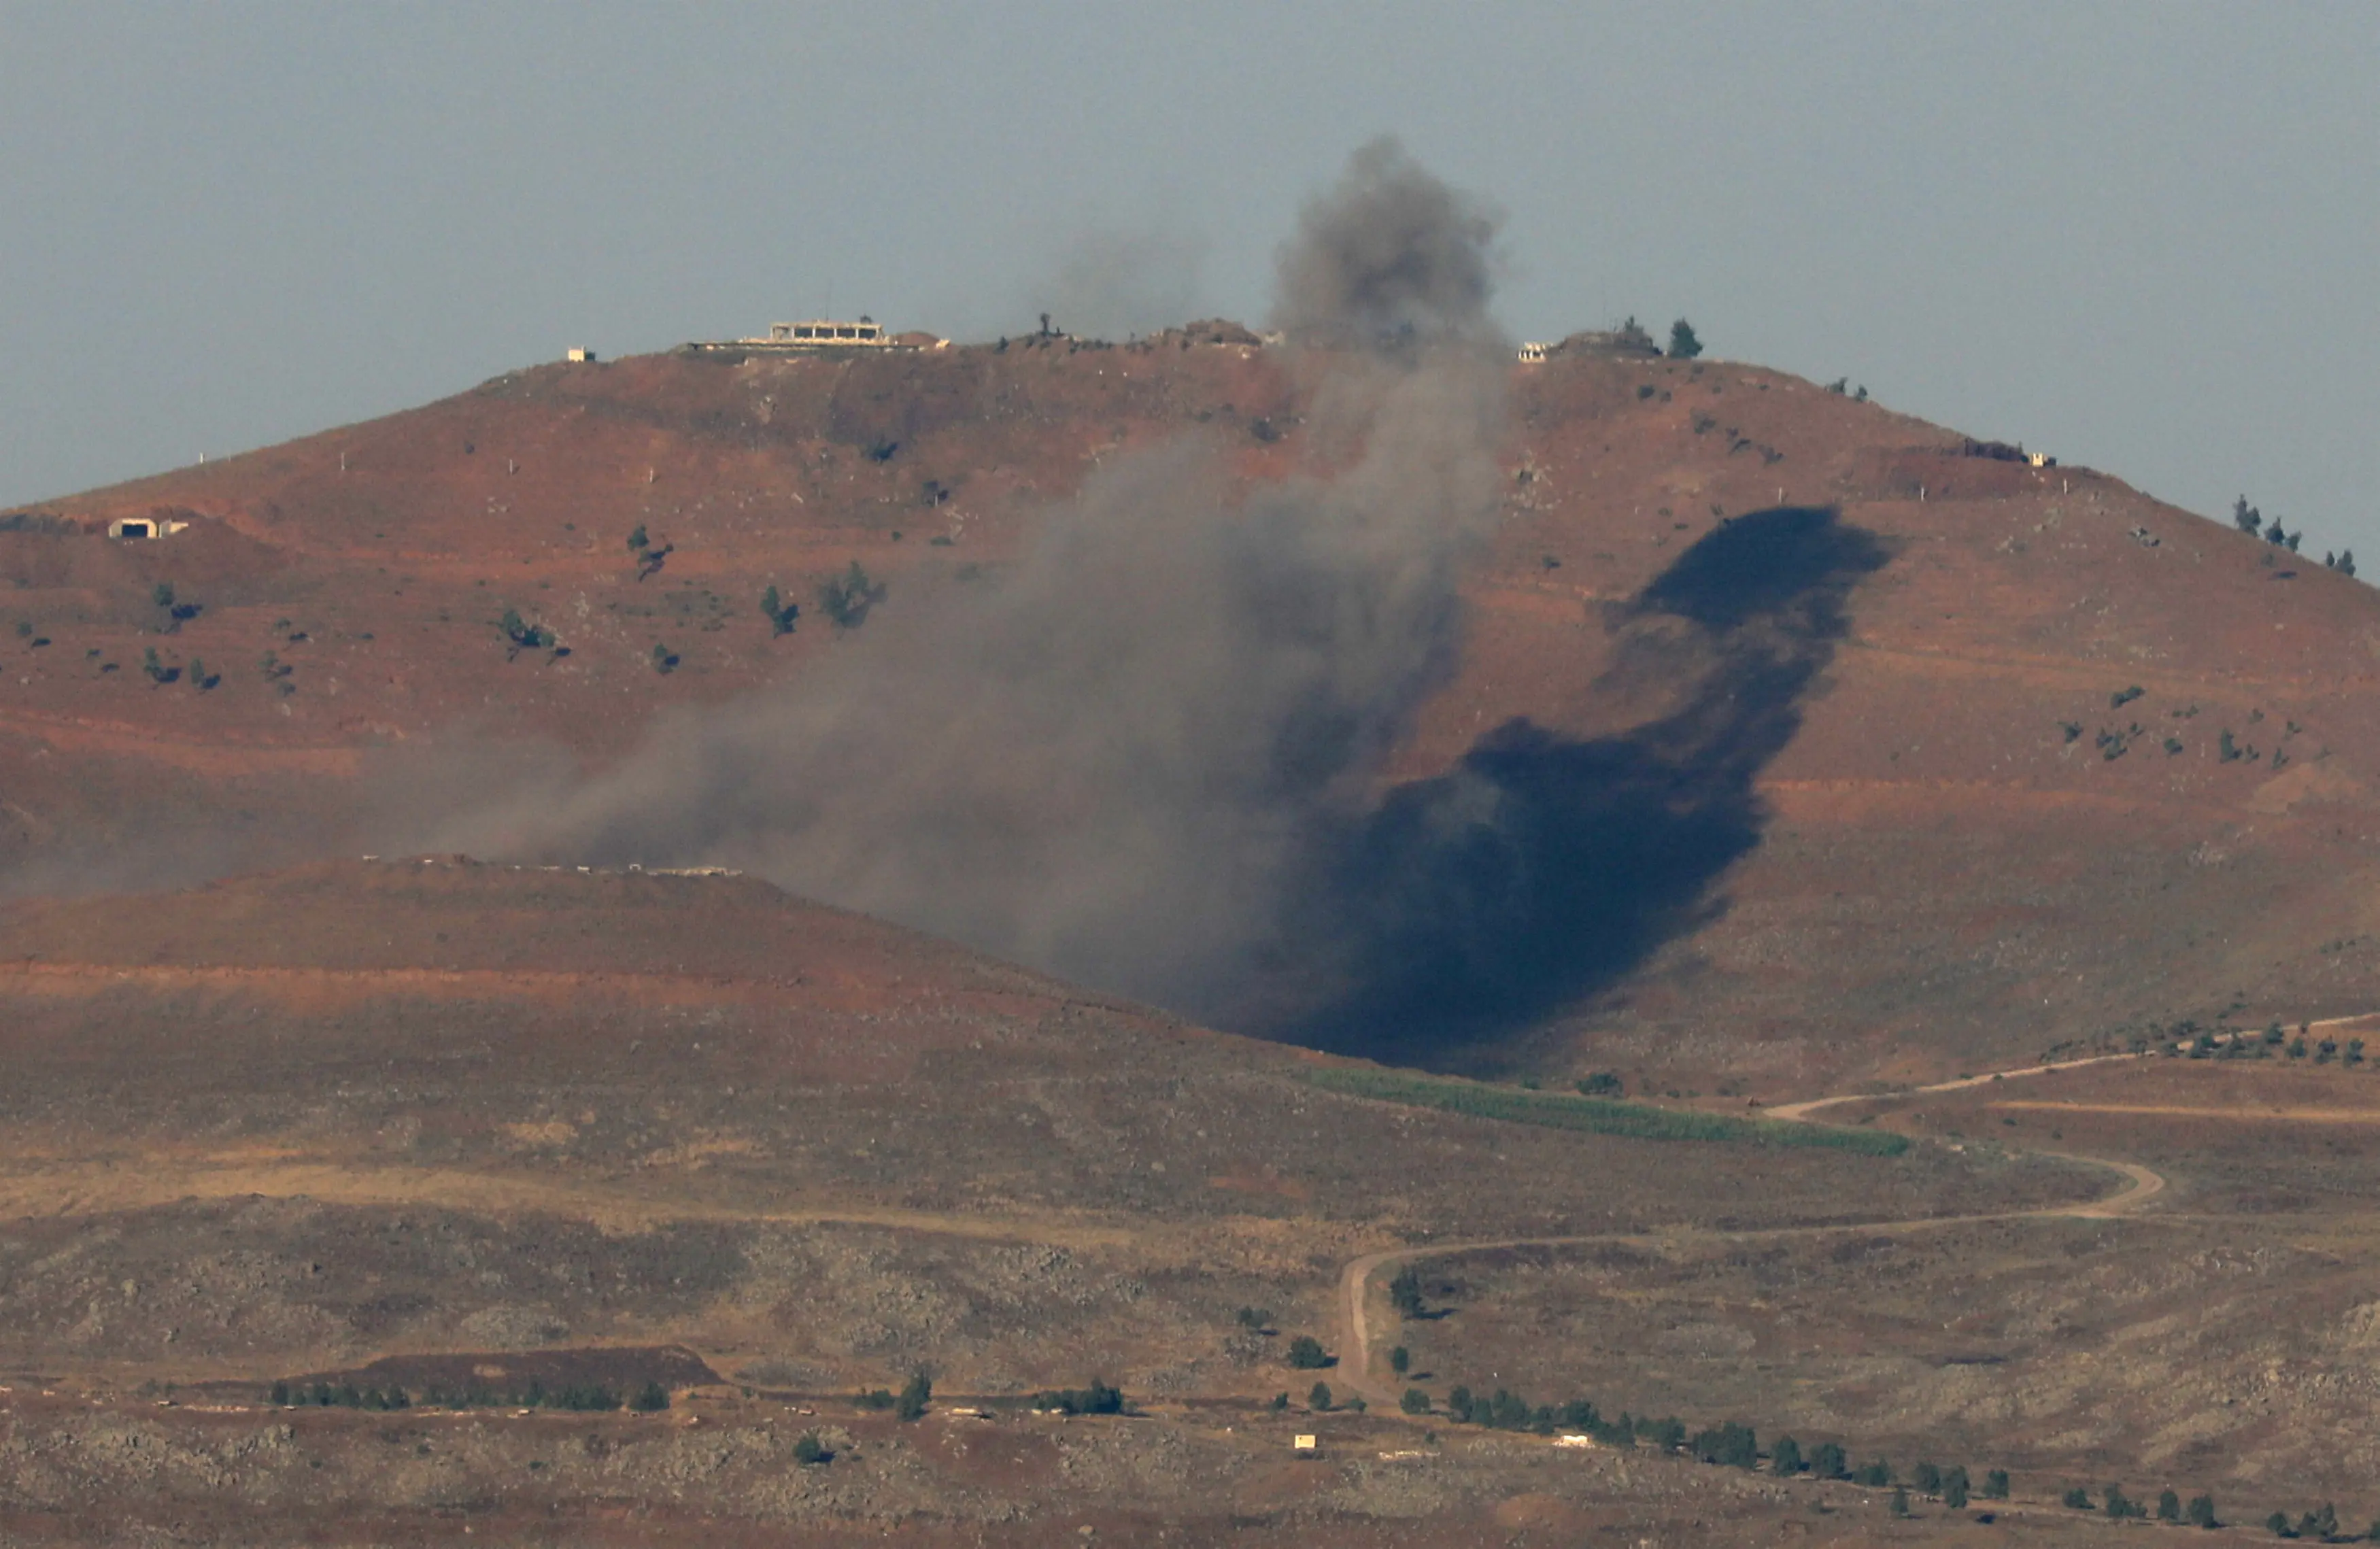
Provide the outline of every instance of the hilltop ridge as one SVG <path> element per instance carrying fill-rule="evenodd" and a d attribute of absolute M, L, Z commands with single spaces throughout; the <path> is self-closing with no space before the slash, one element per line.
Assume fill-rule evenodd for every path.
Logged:
<path fill-rule="evenodd" d="M 2380 988 L 2380 927 L 2367 919 L 2380 775 L 2380 597 L 2360 583 L 2082 467 L 2010 462 L 1960 434 L 1757 366 L 1570 355 L 1512 369 L 1503 509 L 1489 551 L 1464 586 L 1472 614 L 1460 665 L 1420 708 L 1382 776 L 1413 805 L 1466 768 L 1580 817 L 1561 850 L 1596 885 L 1546 896 L 1547 953 L 1584 923 L 1631 925 L 1455 1044 L 1423 1047 L 1350 1026 L 1322 1035 L 1334 1047 L 1458 1066 L 1621 1067 L 1656 1084 L 1803 1089 L 1811 1076 L 1937 1074 L 2179 1019 L 2360 1010 Z M 526 369 L 420 409 L 30 509 L 0 531 L 10 695 L 0 706 L 0 857 L 22 889 L 188 875 L 346 841 L 359 781 L 464 729 L 532 733 L 598 760 L 623 753 L 657 711 L 804 673 L 837 648 L 817 589 L 857 563 L 898 609 L 926 571 L 996 575 L 1045 507 L 1115 455 L 1185 435 L 1208 439 L 1244 486 L 1286 477 L 1318 454 L 1300 356 L 1207 331 L 1113 346 L 1054 336 L 872 359 L 653 357 Z M 161 512 L 192 525 L 159 542 L 108 541 L 107 521 Z M 783 635 L 758 606 L 771 585 L 805 611 Z M 524 647 L 498 630 L 507 612 L 563 647 Z"/>

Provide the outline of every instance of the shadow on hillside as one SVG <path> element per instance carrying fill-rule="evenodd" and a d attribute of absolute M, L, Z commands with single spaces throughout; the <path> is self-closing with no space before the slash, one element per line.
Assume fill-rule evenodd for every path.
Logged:
<path fill-rule="evenodd" d="M 1517 719 L 1483 736 L 1450 775 L 1403 786 L 1335 847 L 1291 938 L 1338 942 L 1336 988 L 1328 1004 L 1277 1032 L 1291 1042 L 1390 1061 L 1440 1067 L 1471 1063 L 1491 1044 L 1625 976 L 1667 939 L 1706 924 L 1725 907 L 1712 889 L 1727 867 L 1759 844 L 1766 818 L 1754 781 L 1800 729 L 1803 704 L 1846 631 L 1849 593 L 1889 557 L 1883 544 L 1828 508 L 1780 507 L 1737 517 L 1697 542 L 1614 617 L 1623 657 L 1685 681 L 1670 711 L 1623 734 L 1574 742 Z"/>

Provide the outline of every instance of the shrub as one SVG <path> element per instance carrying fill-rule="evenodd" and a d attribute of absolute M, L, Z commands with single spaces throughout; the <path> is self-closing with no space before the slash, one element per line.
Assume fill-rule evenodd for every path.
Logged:
<path fill-rule="evenodd" d="M 1981 1494 L 1987 1499 L 2007 1500 L 2010 1491 L 2010 1479 L 2007 1470 L 1995 1469 L 1987 1471 Z"/>
<path fill-rule="evenodd" d="M 1401 1398 L 1401 1409 L 1405 1414 L 1421 1415 L 1432 1412 L 1432 1403 L 1427 1392 L 1416 1386 L 1408 1386 Z"/>
<path fill-rule="evenodd" d="M 1673 321 L 1667 353 L 1670 358 L 1692 359 L 1703 353 L 1703 345 L 1688 321 L 1682 317 Z"/>
<path fill-rule="evenodd" d="M 630 1402 L 630 1408 L 638 1412 L 651 1413 L 667 1410 L 671 1403 L 669 1392 L 657 1381 L 649 1380 Z"/>
<path fill-rule="evenodd" d="M 1406 1347 L 1398 1346 L 1391 1349 L 1389 1355 L 1390 1364 L 1392 1372 L 1399 1376 L 1405 1375 L 1411 1366 L 1411 1354 Z"/>
<path fill-rule="evenodd" d="M 793 1454 L 796 1465 L 807 1466 L 824 1464 L 831 1461 L 832 1454 L 823 1446 L 816 1433 L 805 1433 L 795 1443 Z"/>
<path fill-rule="evenodd" d="M 2160 1493 L 2155 1509 L 2155 1517 L 2159 1521 L 2177 1522 L 2181 1519 L 2181 1504 L 2178 1494 L 2169 1487 Z"/>
<path fill-rule="evenodd" d="M 1031 1402 L 1035 1410 L 1069 1414 L 1121 1414 L 1125 1407 L 1122 1391 L 1095 1377 L 1087 1388 L 1043 1392 L 1035 1396 Z M 1287 1409 L 1287 1396 L 1283 1393 L 1275 1398 L 1273 1408 L 1277 1410 Z"/>
<path fill-rule="evenodd" d="M 856 559 L 844 575 L 821 584 L 819 593 L 820 607 L 836 628 L 852 629 L 861 625 L 873 607 L 883 600 L 889 590 L 884 584 L 873 581 Z"/>
<path fill-rule="evenodd" d="M 1772 1451 L 1771 1472 L 1782 1476 L 1792 1476 L 1803 1472 L 1806 1466 L 1795 1439 L 1791 1436 L 1782 1436 L 1775 1443 Z"/>
<path fill-rule="evenodd" d="M 1269 1327 L 1272 1315 L 1269 1310 L 1248 1306 L 1242 1306 L 1235 1314 L 1235 1320 L 1238 1325 L 1253 1332 L 1263 1333 Z"/>
<path fill-rule="evenodd" d="M 1749 1470 L 1756 1468 L 1757 1457 L 1756 1439 L 1753 1429 L 1730 1420 L 1716 1428 L 1706 1430 L 1694 1437 L 1693 1451 L 1698 1461 Z"/>
<path fill-rule="evenodd" d="M 931 1396 L 931 1383 L 926 1372 L 920 1371 L 914 1374 L 898 1397 L 895 1408 L 896 1418 L 905 1422 L 914 1422 L 924 1417 Z"/>
<path fill-rule="evenodd" d="M 1912 1469 L 1912 1481 L 1922 1494 L 1929 1495 L 1938 1494 L 1942 1477 L 1941 1471 L 1937 1466 L 1929 1461 L 1921 1461 Z"/>
<path fill-rule="evenodd" d="M 1318 1370 L 1332 1365 L 1332 1361 L 1318 1339 L 1308 1335 L 1302 1335 L 1293 1338 L 1287 1349 L 1287 1361 L 1293 1370 Z"/>
<path fill-rule="evenodd" d="M 892 1393 L 888 1389 L 880 1388 L 875 1390 L 864 1390 L 855 1395 L 852 1401 L 855 1407 L 863 1410 L 880 1410 L 892 1409 L 896 1401 Z"/>
<path fill-rule="evenodd" d="M 1318 1381 L 1309 1391 L 1308 1407 L 1318 1412 L 1327 1412 L 1331 1409 L 1333 1396 L 1327 1383 Z"/>
<path fill-rule="evenodd" d="M 782 636 L 794 632 L 800 610 L 798 604 L 783 601 L 776 587 L 772 585 L 765 589 L 760 599 L 760 609 L 771 624 L 773 635 Z"/>
<path fill-rule="evenodd" d="M 1889 1509 L 1892 1516 L 1899 1518 L 1904 1518 L 1910 1516 L 1910 1504 L 1908 1493 L 1905 1487 L 1896 1487 L 1889 1501 Z"/>
<path fill-rule="evenodd" d="M 526 622 L 516 611 L 507 608 L 498 622 L 498 628 L 509 643 L 507 660 L 514 658 L 522 650 L 552 648 L 556 637 L 542 626 Z"/>
<path fill-rule="evenodd" d="M 1458 1420 L 1468 1420 L 1473 1399 L 1473 1395 L 1467 1386 L 1458 1385 L 1451 1390 L 1447 1402 L 1449 1413 Z"/>
<path fill-rule="evenodd" d="M 1853 1477 L 1855 1482 L 1873 1487 L 1882 1487 L 1892 1482 L 1892 1471 L 1888 1460 L 1880 1458 L 1854 1472 Z"/>
<path fill-rule="evenodd" d="M 1939 1495 L 1945 1506 L 1951 1509 L 1963 1509 L 1968 1504 L 1970 1488 L 1967 1471 L 1963 1467 L 1955 1467 L 1944 1475 Z"/>
<path fill-rule="evenodd" d="M 641 553 L 650 545 L 646 526 L 638 523 L 625 539 L 625 547 L 633 553 Z"/>
<path fill-rule="evenodd" d="M 1810 1470 L 1816 1478 L 1824 1480 L 1839 1480 L 1847 1476 L 1846 1458 L 1843 1449 L 1838 1443 L 1828 1442 L 1821 1444 L 1813 1450 L 1810 1458 Z"/>
<path fill-rule="evenodd" d="M 2242 494 L 2235 502 L 2232 516 L 2236 528 L 2252 537 L 2260 533 L 2263 526 L 2261 513 L 2250 504 Z"/>
<path fill-rule="evenodd" d="M 2069 1489 L 2061 1498 L 2064 1505 L 2069 1507 L 2082 1510 L 2092 1510 L 2093 1503 L 2087 1488 L 2077 1485 Z"/>
<path fill-rule="evenodd" d="M 659 675 L 669 675 L 680 663 L 680 657 L 658 640 L 653 644 L 650 653 L 650 660 L 654 670 Z"/>
<path fill-rule="evenodd" d="M 1401 1317 L 1410 1320 L 1422 1316 L 1426 1310 L 1417 1272 L 1408 1264 L 1392 1278 L 1389 1289 L 1391 1304 Z"/>
<path fill-rule="evenodd" d="M 1624 1084 L 1621 1076 L 1615 1071 L 1602 1071 L 1591 1073 L 1576 1082 L 1576 1089 L 1582 1095 L 1619 1097 L 1624 1094 Z"/>

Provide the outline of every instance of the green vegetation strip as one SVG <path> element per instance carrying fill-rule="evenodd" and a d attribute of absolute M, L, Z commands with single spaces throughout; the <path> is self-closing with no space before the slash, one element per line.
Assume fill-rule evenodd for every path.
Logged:
<path fill-rule="evenodd" d="M 1909 1149 L 1907 1137 L 1885 1131 L 1734 1117 L 1624 1101 L 1532 1091 L 1378 1069 L 1327 1067 L 1298 1072 L 1307 1083 L 1347 1095 L 1539 1126 L 1647 1139 L 1723 1142 L 1781 1146 L 1820 1146 L 1883 1156 L 1897 1156 Z"/>

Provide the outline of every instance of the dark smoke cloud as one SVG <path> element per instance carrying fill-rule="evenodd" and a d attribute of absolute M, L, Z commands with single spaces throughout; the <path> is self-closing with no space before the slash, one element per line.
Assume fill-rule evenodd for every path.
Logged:
<path fill-rule="evenodd" d="M 1328 468 L 1233 496 L 1220 447 L 1196 438 L 1113 465 L 1043 520 L 1017 562 L 989 581 L 915 575 L 823 664 L 786 686 L 663 720 L 641 752 L 593 779 L 516 781 L 509 798 L 444 825 L 431 845 L 517 858 L 740 866 L 813 897 L 907 923 L 1077 980 L 1216 1017 L 1243 1003 L 1293 919 L 1316 917 L 1308 894 L 1330 842 L 1375 801 L 1375 775 L 1420 698 L 1451 669 L 1463 635 L 1458 583 L 1497 512 L 1505 353 L 1488 316 L 1495 220 L 1384 141 L 1358 151 L 1342 182 L 1310 205 L 1281 258 L 1278 321 L 1316 350 L 1311 419 Z"/>

